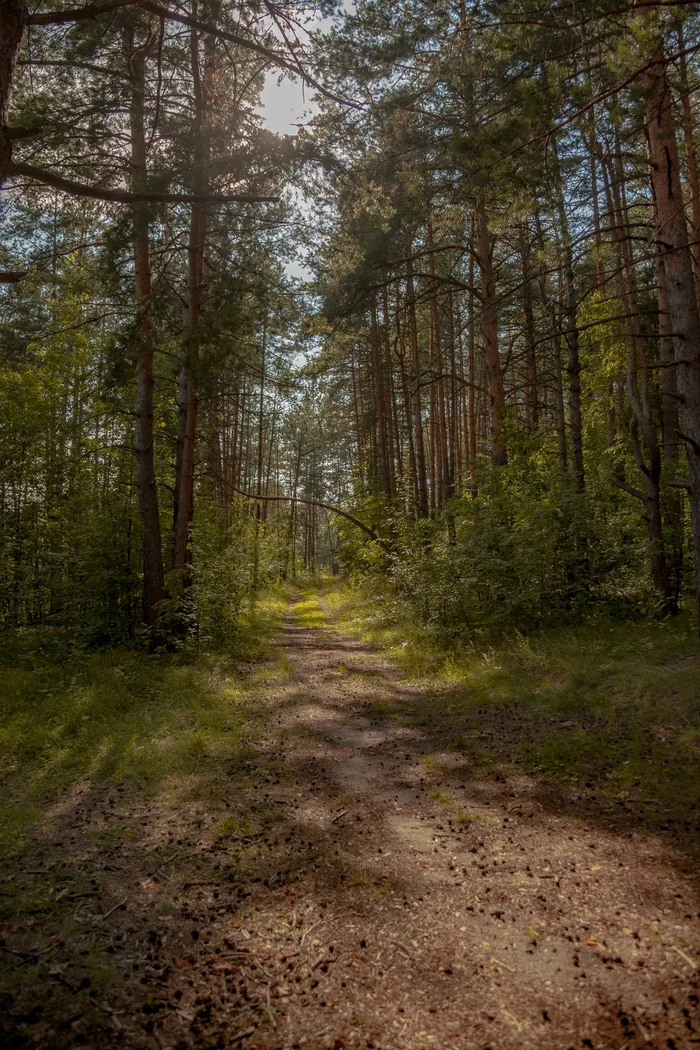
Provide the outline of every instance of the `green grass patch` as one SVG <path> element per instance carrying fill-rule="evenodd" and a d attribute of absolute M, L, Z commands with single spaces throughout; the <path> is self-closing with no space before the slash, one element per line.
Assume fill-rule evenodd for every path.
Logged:
<path fill-rule="evenodd" d="M 326 616 L 320 603 L 318 594 L 316 589 L 305 588 L 299 595 L 298 599 L 292 607 L 292 621 L 296 626 L 314 629 L 322 628 L 326 623 Z"/>
<path fill-rule="evenodd" d="M 270 656 L 269 640 L 278 628 L 287 606 L 284 596 L 269 595 L 245 615 L 235 651 L 154 655 L 128 650 L 58 655 L 51 647 L 42 646 L 38 635 L 0 652 L 0 853 L 8 861 L 17 855 L 37 824 L 72 788 L 118 784 L 150 795 L 160 789 L 184 789 L 192 797 L 206 797 L 209 790 L 215 790 L 222 768 L 240 767 L 248 752 L 248 737 L 260 716 L 254 701 L 257 670 L 247 674 L 246 662 Z M 277 672 L 274 661 L 263 669 L 264 679 Z M 115 827 L 104 834 L 117 841 L 123 832 Z"/>
<path fill-rule="evenodd" d="M 685 615 L 667 621 L 627 622 L 602 621 L 542 632 L 526 638 L 518 635 L 483 649 L 451 647 L 429 632 L 398 620 L 395 603 L 345 585 L 325 590 L 322 599 L 338 629 L 348 631 L 385 650 L 405 676 L 423 684 L 423 699 L 397 700 L 394 706 L 411 725 L 421 727 L 461 754 L 478 775 L 498 775 L 515 765 L 543 778 L 555 778 L 600 792 L 612 804 L 634 805 L 634 813 L 645 813 L 650 822 L 663 823 L 665 812 L 683 813 L 692 820 L 700 801 L 700 655 L 694 621 Z"/>

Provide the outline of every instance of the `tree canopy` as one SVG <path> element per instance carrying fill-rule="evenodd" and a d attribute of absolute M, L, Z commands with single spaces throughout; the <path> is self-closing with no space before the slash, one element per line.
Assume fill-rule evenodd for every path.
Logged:
<path fill-rule="evenodd" d="M 239 604 L 267 581 L 324 569 L 367 573 L 392 589 L 417 620 L 464 638 L 602 612 L 671 615 L 697 599 L 700 564 L 700 187 L 697 162 L 698 20 L 693 4 L 500 0 L 484 3 L 231 4 L 225 0 L 194 0 L 184 7 L 121 0 L 79 7 L 8 0 L 0 7 L 1 328 L 0 614 L 7 630 L 51 624 L 102 644 L 144 635 L 152 646 L 234 630 Z M 266 129 L 260 91 L 269 76 L 301 79 L 313 97 L 313 113 L 296 135 L 279 136 Z M 291 276 L 302 258 L 310 279 Z"/>

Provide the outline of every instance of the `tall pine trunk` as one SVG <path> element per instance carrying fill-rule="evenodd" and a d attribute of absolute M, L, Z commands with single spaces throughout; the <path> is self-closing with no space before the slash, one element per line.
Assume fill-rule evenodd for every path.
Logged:
<path fill-rule="evenodd" d="M 8 174 L 12 158 L 12 139 L 7 126 L 13 81 L 19 51 L 28 17 L 28 10 L 24 0 L 0 0 L 0 190 L 4 184 Z"/>
<path fill-rule="evenodd" d="M 476 225 L 476 248 L 481 274 L 482 310 L 482 333 L 489 404 L 489 425 L 492 463 L 496 466 L 507 465 L 507 455 L 503 434 L 503 420 L 505 409 L 504 377 L 499 354 L 495 280 L 493 268 L 492 246 L 484 202 L 480 201 L 475 209 Z"/>
<path fill-rule="evenodd" d="M 188 308 L 184 342 L 183 365 L 180 383 L 180 434 L 181 442 L 176 483 L 176 503 L 174 535 L 173 569 L 183 570 L 191 558 L 189 540 L 194 508 L 194 471 L 199 401 L 198 390 L 198 344 L 202 305 L 203 266 L 206 229 L 206 213 L 204 205 L 196 203 L 191 207 L 190 230 L 188 249 Z M 194 100 L 194 134 L 195 138 L 193 184 L 194 194 L 205 194 L 207 187 L 204 134 L 205 104 L 200 67 L 198 32 L 192 28 L 190 36 L 190 50 Z"/>
<path fill-rule="evenodd" d="M 411 249 L 409 251 L 407 280 L 407 294 L 412 364 L 414 380 L 414 386 L 412 400 L 414 426 L 417 484 L 418 508 L 419 516 L 426 519 L 429 515 L 426 458 L 422 411 L 421 384 L 421 369 L 415 303 L 415 291 L 412 262 Z"/>
<path fill-rule="evenodd" d="M 155 628 L 159 617 L 159 607 L 164 591 L 164 574 L 158 494 L 154 455 L 154 377 L 153 372 L 154 340 L 153 296 L 150 260 L 148 203 L 135 203 L 132 207 L 135 294 L 137 313 L 137 355 L 135 445 L 137 487 L 141 521 L 144 619 L 149 628 Z M 147 188 L 147 157 L 144 112 L 145 76 L 148 43 L 135 47 L 133 26 L 124 31 L 124 48 L 131 88 L 130 108 L 131 178 L 133 192 L 145 192 Z"/>
<path fill-rule="evenodd" d="M 663 46 L 659 41 L 654 62 L 645 78 L 647 94 L 647 129 L 652 186 L 656 211 L 655 235 L 659 253 L 663 261 L 668 297 L 668 314 L 671 330 L 668 338 L 672 341 L 679 399 L 680 435 L 685 444 L 688 460 L 688 487 L 697 593 L 700 606 L 700 320 L 695 290 L 692 258 L 686 225 L 680 173 L 679 158 L 673 116 L 673 104 Z"/>
<path fill-rule="evenodd" d="M 573 252 L 559 163 L 556 139 L 552 136 L 552 166 L 561 245 L 561 263 L 564 282 L 562 303 L 564 324 L 563 332 L 566 345 L 566 369 L 568 380 L 569 425 L 571 437 L 572 462 L 577 488 L 582 492 L 584 488 L 583 428 L 580 373 L 579 339 L 576 290 L 573 260 Z"/>

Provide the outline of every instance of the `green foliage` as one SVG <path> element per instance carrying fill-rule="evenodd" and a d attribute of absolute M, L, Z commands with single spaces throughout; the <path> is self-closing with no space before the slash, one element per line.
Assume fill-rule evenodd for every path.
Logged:
<path fill-rule="evenodd" d="M 448 636 L 465 640 L 515 631 L 530 632 L 545 623 L 577 620 L 601 612 L 628 615 L 654 601 L 646 574 L 643 527 L 633 501 L 624 495 L 610 494 L 603 463 L 599 470 L 591 457 L 587 494 L 583 495 L 552 466 L 552 448 L 521 437 L 521 448 L 508 468 L 496 471 L 482 464 L 478 494 L 453 499 L 444 513 L 433 521 L 417 521 L 396 515 L 389 521 L 397 551 L 387 559 L 376 545 L 362 546 L 344 529 L 346 541 L 340 553 L 348 570 L 370 575 L 380 586 L 388 586 L 398 614 Z"/>
<path fill-rule="evenodd" d="M 96 644 L 109 644 L 132 637 L 139 609 L 138 534 L 134 496 L 128 487 L 134 471 L 130 455 L 119 447 L 103 448 L 100 435 L 85 425 L 87 416 L 102 412 L 105 429 L 110 425 L 92 376 L 101 346 L 74 332 L 31 347 L 32 360 L 0 368 L 0 436 L 3 452 L 0 462 L 0 620 L 4 631 L 28 625 L 67 629 L 80 640 Z M 65 321 L 71 319 L 68 307 L 58 315 Z"/>

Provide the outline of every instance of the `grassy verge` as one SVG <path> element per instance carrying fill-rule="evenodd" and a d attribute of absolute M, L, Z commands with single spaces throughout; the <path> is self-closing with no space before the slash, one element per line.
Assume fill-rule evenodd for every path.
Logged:
<path fill-rule="evenodd" d="M 292 621 L 295 626 L 307 628 L 321 628 L 327 624 L 327 617 L 319 601 L 319 594 L 321 590 L 326 593 L 334 593 L 330 590 L 331 586 L 328 582 L 313 586 L 306 586 L 298 592 L 296 600 L 291 611 Z"/>
<path fill-rule="evenodd" d="M 150 797 L 160 791 L 186 791 L 190 796 L 215 792 L 222 764 L 244 761 L 251 729 L 259 715 L 251 702 L 257 678 L 271 673 L 269 662 L 251 673 L 246 664 L 271 657 L 269 641 L 287 609 L 287 595 L 280 594 L 263 597 L 243 618 L 235 648 L 232 652 L 150 656 L 142 652 L 118 650 L 88 654 L 64 654 L 46 647 L 38 634 L 0 652 L 0 852 L 6 863 L 16 865 L 42 819 L 79 785 L 82 791 L 114 786 Z"/>
<path fill-rule="evenodd" d="M 385 650 L 407 677 L 432 685 L 425 703 L 404 712 L 407 719 L 441 727 L 447 740 L 485 773 L 499 774 L 510 764 L 536 774 L 576 784 L 661 826 L 666 820 L 685 821 L 688 831 L 696 825 L 700 790 L 700 655 L 693 625 L 683 617 L 664 622 L 632 623 L 608 622 L 550 631 L 530 638 L 517 637 L 483 650 L 446 648 L 425 631 L 401 622 L 391 601 L 347 586 L 321 585 L 319 598 L 339 629 L 351 632 Z"/>

